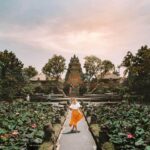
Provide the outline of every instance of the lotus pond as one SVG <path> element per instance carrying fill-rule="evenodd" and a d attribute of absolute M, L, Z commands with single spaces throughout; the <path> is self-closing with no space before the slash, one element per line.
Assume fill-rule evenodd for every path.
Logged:
<path fill-rule="evenodd" d="M 64 117 L 64 113 L 63 108 L 56 107 L 52 107 L 52 105 L 51 104 L 39 103 L 16 102 L 12 103 L 1 102 L 0 105 L 0 149 L 7 150 L 16 150 L 33 149 L 31 148 L 33 145 L 34 149 L 38 149 L 40 144 L 43 142 L 43 135 L 44 137 L 43 127 L 46 123 L 51 123 L 53 127 L 56 124 L 62 124 L 62 117 Z"/>
<path fill-rule="evenodd" d="M 150 150 L 150 106 L 146 106 L 134 104 L 129 105 L 124 103 L 118 103 L 120 104 L 111 105 L 105 104 L 97 106 L 89 107 L 85 107 L 87 118 L 90 118 L 89 121 L 90 126 L 93 133 L 101 149 L 106 150 L 114 150 L 112 149 L 119 150 Z"/>

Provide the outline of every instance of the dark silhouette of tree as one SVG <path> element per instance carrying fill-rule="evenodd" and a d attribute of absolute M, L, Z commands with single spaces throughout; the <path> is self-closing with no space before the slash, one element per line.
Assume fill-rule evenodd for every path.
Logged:
<path fill-rule="evenodd" d="M 122 66 L 126 67 L 127 73 L 128 71 L 127 81 L 128 81 L 127 83 L 129 87 L 130 90 L 135 92 L 144 96 L 145 100 L 149 100 L 148 99 L 150 95 L 149 88 L 150 90 L 150 49 L 146 46 L 142 46 L 138 51 L 135 56 L 128 52 L 123 61 Z"/>
<path fill-rule="evenodd" d="M 133 61 L 132 61 L 134 57 L 132 53 L 129 51 L 128 51 L 126 56 L 125 56 L 123 61 L 121 65 L 122 66 L 124 66 L 126 68 L 124 72 L 124 76 L 127 76 L 125 75 L 129 74 L 130 70 L 131 70 Z"/>
<path fill-rule="evenodd" d="M 0 97 L 2 98 L 11 99 L 20 91 L 24 84 L 24 77 L 22 73 L 23 64 L 22 63 L 16 56 L 15 54 L 6 50 L 2 52 L 0 52 L 0 57 L 1 65 L 0 69 L 1 73 L 0 80 Z"/>
<path fill-rule="evenodd" d="M 107 60 L 103 60 L 105 61 L 102 61 L 102 73 L 104 76 L 107 72 L 114 71 L 115 70 L 115 66 L 114 65 L 111 61 Z"/>
<path fill-rule="evenodd" d="M 30 78 L 38 74 L 38 72 L 34 67 L 30 66 L 29 66 L 25 68 L 24 67 L 23 71 L 26 77 L 27 76 L 29 78 Z"/>

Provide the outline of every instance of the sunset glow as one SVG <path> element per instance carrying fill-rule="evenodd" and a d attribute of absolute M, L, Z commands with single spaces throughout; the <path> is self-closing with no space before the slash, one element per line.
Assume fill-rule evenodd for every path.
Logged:
<path fill-rule="evenodd" d="M 150 36 L 150 1 L 146 0 L 121 0 L 123 1 L 115 0 L 68 0 L 64 1 L 56 0 L 46 0 L 42 1 L 38 0 L 6 0 L 4 1 L 0 1 L 0 50 L 8 49 L 13 51 L 22 60 L 25 65 L 33 65 L 40 71 L 49 58 L 55 53 L 63 55 L 68 61 L 73 54 L 78 55 L 82 64 L 83 62 L 83 58 L 88 55 L 95 55 L 103 59 L 108 59 L 117 65 L 119 65 L 128 50 L 135 52 L 143 45 L 150 45 L 149 34 Z"/>

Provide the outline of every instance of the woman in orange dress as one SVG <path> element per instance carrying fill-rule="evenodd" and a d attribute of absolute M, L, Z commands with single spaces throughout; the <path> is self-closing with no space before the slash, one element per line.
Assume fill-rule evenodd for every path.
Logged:
<path fill-rule="evenodd" d="M 72 98 L 72 102 L 70 106 L 69 107 L 72 112 L 70 122 L 69 124 L 71 128 L 72 127 L 71 133 L 72 132 L 79 132 L 77 129 L 77 124 L 83 117 L 83 115 L 80 110 L 81 104 L 80 106 L 79 102 L 76 102 L 78 101 L 74 98 Z"/>

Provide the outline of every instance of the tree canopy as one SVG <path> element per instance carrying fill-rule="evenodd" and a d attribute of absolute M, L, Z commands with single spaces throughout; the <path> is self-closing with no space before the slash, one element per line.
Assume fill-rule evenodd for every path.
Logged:
<path fill-rule="evenodd" d="M 89 81 L 90 81 L 94 78 L 97 78 L 97 76 L 101 71 L 102 67 L 102 63 L 101 59 L 97 58 L 99 57 L 93 56 L 87 56 L 84 58 L 85 60 L 84 66 L 85 70 L 85 78 Z"/>
<path fill-rule="evenodd" d="M 48 61 L 43 68 L 43 73 L 44 73 L 49 76 L 53 78 L 54 80 L 58 81 L 62 74 L 65 70 L 66 68 L 65 61 L 66 61 L 64 57 L 60 55 L 55 55 L 50 59 Z"/>
<path fill-rule="evenodd" d="M 38 72 L 37 71 L 35 68 L 36 67 L 29 66 L 25 68 L 24 67 L 23 71 L 25 75 L 29 78 L 33 77 L 33 76 L 37 75 Z"/>
<path fill-rule="evenodd" d="M 127 78 L 128 82 L 127 82 L 129 87 L 131 91 L 135 91 L 137 94 L 141 94 L 142 95 L 146 98 L 148 98 L 150 95 L 149 91 L 150 87 L 150 49 L 146 46 L 142 46 L 134 56 L 131 52 L 128 52 L 123 61 L 122 66 L 126 67 L 127 72 L 128 74 Z"/>
<path fill-rule="evenodd" d="M 87 56 L 86 58 L 85 56 L 85 61 L 84 65 L 85 71 L 85 76 L 86 80 L 91 81 L 93 79 L 97 79 L 98 76 L 102 76 L 101 77 L 106 74 L 106 73 L 111 71 L 115 71 L 115 66 L 111 61 L 107 60 L 103 60 L 103 61 L 99 58 L 95 56 Z"/>
<path fill-rule="evenodd" d="M 0 68 L 1 72 L 0 79 L 0 97 L 3 98 L 13 98 L 21 89 L 24 83 L 24 77 L 22 73 L 23 64 L 22 63 L 16 56 L 15 54 L 6 50 L 2 52 L 0 52 L 0 59 L 1 63 Z"/>
<path fill-rule="evenodd" d="M 111 61 L 107 60 L 103 60 L 105 61 L 102 61 L 102 73 L 105 74 L 110 71 L 112 70 L 113 72 L 115 70 L 115 66 L 114 65 Z"/>

